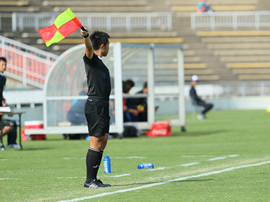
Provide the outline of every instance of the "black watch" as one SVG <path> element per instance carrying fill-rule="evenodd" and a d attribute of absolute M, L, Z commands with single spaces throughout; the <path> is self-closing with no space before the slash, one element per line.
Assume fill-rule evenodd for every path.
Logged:
<path fill-rule="evenodd" d="M 84 37 L 82 38 L 86 38 L 89 37 L 89 33 L 88 32 L 86 36 L 81 35 Z"/>

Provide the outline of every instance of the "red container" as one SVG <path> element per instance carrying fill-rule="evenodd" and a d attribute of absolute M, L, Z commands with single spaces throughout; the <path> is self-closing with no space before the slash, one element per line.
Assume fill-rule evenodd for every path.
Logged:
<path fill-rule="evenodd" d="M 43 121 L 25 121 L 24 124 L 24 128 L 27 129 L 33 129 L 37 130 L 38 129 L 42 129 L 44 128 Z M 30 137 L 28 135 L 27 140 L 46 140 L 46 134 L 31 134 Z M 24 131 L 23 132 L 24 134 Z"/>
<path fill-rule="evenodd" d="M 169 122 L 155 122 L 151 124 L 153 125 L 152 126 L 151 129 L 147 132 L 147 136 L 149 137 L 164 136 L 170 136 L 172 131 L 171 130 Z"/>

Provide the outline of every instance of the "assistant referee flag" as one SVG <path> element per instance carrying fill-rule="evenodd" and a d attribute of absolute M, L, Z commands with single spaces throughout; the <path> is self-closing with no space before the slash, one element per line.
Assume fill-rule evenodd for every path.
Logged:
<path fill-rule="evenodd" d="M 73 13 L 69 7 L 68 9 L 59 15 L 56 19 L 53 25 L 48 27 L 43 28 L 39 30 L 38 31 L 45 43 L 48 48 L 52 43 L 56 43 L 60 41 L 82 26 L 82 25 L 75 15 Z"/>

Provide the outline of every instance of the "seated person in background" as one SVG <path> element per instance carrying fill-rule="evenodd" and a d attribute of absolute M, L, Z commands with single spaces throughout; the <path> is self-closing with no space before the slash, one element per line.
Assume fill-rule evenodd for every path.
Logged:
<path fill-rule="evenodd" d="M 9 120 L 4 120 L 4 123 L 2 127 L 4 136 L 5 135 L 8 134 L 8 143 L 7 148 L 20 148 L 20 146 L 16 144 L 17 134 L 17 126 L 15 121 Z M 4 73 L 6 70 L 7 66 L 7 62 L 6 58 L 2 57 L 0 57 L 0 107 L 5 106 L 7 106 L 7 103 L 3 95 L 4 87 L 5 89 L 6 79 Z M 0 114 L 0 121 L 2 121 L 2 114 Z M 0 148 L 2 146 L 1 144 Z M 1 133 L 0 135 L 2 135 Z"/>
<path fill-rule="evenodd" d="M 16 121 L 5 119 L 4 122 L 4 127 L 3 125 L 2 130 L 4 135 L 2 136 L 8 135 L 7 142 L 7 146 L 5 147 L 10 148 L 20 148 L 20 144 L 19 146 L 16 142 L 17 136 L 17 126 Z M 0 136 L 2 135 L 0 129 Z"/>
<path fill-rule="evenodd" d="M 71 105 L 71 107 L 67 114 L 67 118 L 69 122 L 71 122 L 72 125 L 87 125 L 87 123 L 86 118 L 84 114 L 84 110 L 85 100 L 83 99 L 81 100 L 74 100 Z M 79 96 L 87 96 L 88 89 L 87 82 L 85 81 L 82 83 L 83 89 L 79 94 Z"/>
<path fill-rule="evenodd" d="M 77 100 L 77 99 L 73 101 L 69 110 L 67 114 L 67 119 L 70 123 L 71 121 L 71 125 L 87 125 L 86 117 L 85 116 L 84 111 L 85 99 L 81 99 Z M 88 137 L 88 134 L 63 134 L 62 137 L 63 139 L 67 139 L 68 136 L 69 138 L 70 139 L 78 139 Z M 87 82 L 88 81 L 84 81 L 82 84 L 83 89 L 79 94 L 79 96 L 87 96 L 88 89 Z"/>
<path fill-rule="evenodd" d="M 123 98 L 123 104 L 124 118 L 124 122 L 134 122 L 138 121 L 139 110 L 137 108 L 133 103 L 133 99 L 129 98 Z M 130 88 L 130 87 L 124 80 L 123 85 L 123 94 L 129 94 Z"/>
<path fill-rule="evenodd" d="M 195 86 L 196 86 L 199 79 L 197 75 L 193 75 L 191 79 L 191 83 L 190 96 L 197 105 L 204 107 L 204 110 L 199 114 L 198 114 L 197 118 L 201 120 L 201 119 L 205 119 L 206 117 L 205 115 L 211 108 L 212 110 L 213 104 L 209 103 L 208 102 L 203 100 L 198 97 L 196 91 Z"/>
<path fill-rule="evenodd" d="M 197 13 L 199 14 L 205 12 L 212 12 L 211 5 L 207 3 L 207 0 L 202 0 L 202 2 L 198 3 L 197 8 Z"/>
<path fill-rule="evenodd" d="M 130 79 L 129 79 L 125 81 L 125 84 L 128 89 L 131 90 L 131 87 L 132 89 L 135 85 L 135 83 Z"/>
<path fill-rule="evenodd" d="M 147 120 L 148 115 L 147 106 L 147 98 L 137 98 L 136 100 L 136 104 L 139 111 L 140 112 L 138 117 L 138 121 L 141 122 L 147 122 L 148 118 Z M 148 94 L 148 86 L 146 81 L 143 86 L 143 89 L 140 91 L 136 93 L 138 94 Z M 155 111 L 157 111 L 158 107 L 159 106 L 155 106 Z"/>

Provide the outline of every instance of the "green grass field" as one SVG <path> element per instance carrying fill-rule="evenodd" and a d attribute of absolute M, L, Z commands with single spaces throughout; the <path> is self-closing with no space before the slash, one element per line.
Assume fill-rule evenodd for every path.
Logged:
<path fill-rule="evenodd" d="M 104 175 L 103 162 L 100 168 L 98 175 L 103 182 L 112 184 L 111 188 L 87 189 L 83 187 L 86 172 L 85 163 L 85 158 L 89 142 L 84 140 L 62 140 L 60 135 L 48 135 L 46 141 L 37 141 L 23 142 L 24 150 L 10 149 L 0 152 L 0 201 L 63 201 L 75 199 L 86 201 L 188 201 L 270 201 L 270 178 L 269 174 L 270 166 L 270 115 L 263 111 L 256 110 L 252 111 L 218 111 L 210 112 L 206 121 L 192 120 L 187 113 L 186 133 L 180 132 L 180 127 L 173 127 L 173 134 L 169 137 L 163 137 L 149 138 L 143 135 L 138 138 L 110 139 L 104 153 L 111 158 L 112 173 Z M 137 169 L 137 165 L 141 163 L 153 163 L 156 169 Z M 170 116 L 159 117 L 167 120 Z M 253 165 L 262 162 L 267 162 L 261 165 Z M 220 174 L 215 172 L 224 170 Z"/>

